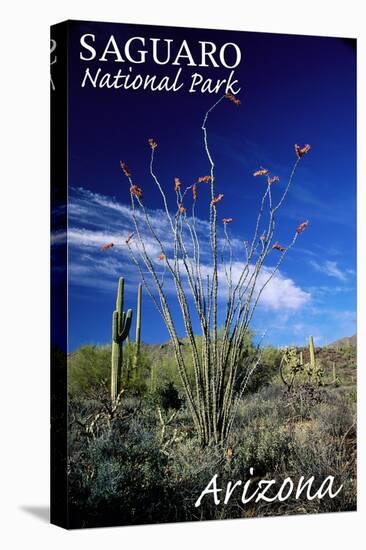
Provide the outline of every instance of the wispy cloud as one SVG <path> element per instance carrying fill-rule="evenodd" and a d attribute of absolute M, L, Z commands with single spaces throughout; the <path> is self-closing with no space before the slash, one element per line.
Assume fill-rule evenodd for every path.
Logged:
<path fill-rule="evenodd" d="M 336 261 L 327 260 L 322 263 L 320 263 L 314 260 L 310 260 L 310 264 L 315 270 L 328 276 L 334 278 L 338 279 L 340 281 L 344 282 L 348 279 L 346 273 L 349 273 L 349 270 L 341 270 Z"/>
<path fill-rule="evenodd" d="M 123 204 L 97 193 L 93 193 L 82 188 L 73 188 L 70 194 L 69 223 L 68 241 L 69 247 L 69 277 L 71 284 L 106 290 L 113 288 L 117 277 L 122 273 L 126 278 L 127 291 L 130 283 L 132 289 L 138 275 L 136 268 L 131 261 L 125 241 L 128 234 L 134 230 L 129 206 Z M 311 300 L 311 292 L 302 289 L 290 278 L 277 271 L 266 286 L 261 296 L 260 305 L 262 309 L 276 311 L 297 311 Z M 159 210 L 149 211 L 153 226 L 164 248 L 168 259 L 173 256 L 173 241 L 170 224 L 165 215 Z M 202 275 L 211 274 L 209 234 L 207 221 L 197 219 L 197 227 L 202 263 Z M 158 273 L 161 277 L 164 269 L 158 258 L 162 250 L 147 230 L 143 231 L 145 248 L 155 265 Z M 243 269 L 243 243 L 238 239 L 233 237 L 232 242 L 234 259 L 232 267 L 232 275 L 233 283 L 237 282 Z M 220 263 L 218 274 L 220 288 L 219 299 L 226 300 L 228 289 L 224 263 Z M 263 267 L 257 282 L 257 292 L 267 282 L 274 268 L 269 265 Z M 175 294 L 175 283 L 166 273 L 164 279 L 164 288 L 167 293 Z M 113 241 L 114 247 L 106 253 L 101 252 L 102 245 Z M 134 252 L 139 255 L 136 236 L 131 242 Z M 146 227 L 143 213 L 137 212 L 142 228 Z M 220 248 L 224 243 L 223 236 L 219 235 L 218 243 Z M 192 245 L 188 242 L 188 252 L 192 253 Z M 183 283 L 188 285 L 186 278 Z"/>

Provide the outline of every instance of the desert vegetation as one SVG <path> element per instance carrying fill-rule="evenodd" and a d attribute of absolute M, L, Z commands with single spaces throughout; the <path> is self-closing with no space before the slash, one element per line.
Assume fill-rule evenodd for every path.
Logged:
<path fill-rule="evenodd" d="M 124 312 L 124 280 L 116 281 L 116 308 L 111 314 L 111 346 L 83 346 L 68 356 L 69 429 L 68 460 L 70 516 L 75 527 L 228 518 L 354 510 L 356 505 L 356 347 L 315 348 L 312 336 L 304 348 L 278 348 L 265 346 L 251 328 L 253 316 L 266 286 L 272 281 L 289 252 L 309 224 L 308 220 L 299 220 L 285 245 L 276 241 L 277 213 L 283 207 L 301 162 L 311 149 L 309 145 L 295 145 L 293 166 L 284 187 L 279 187 L 279 177 L 261 165 L 253 173 L 256 182 L 261 182 L 263 191 L 251 237 L 243 241 L 243 260 L 239 271 L 234 273 L 230 225 L 235 222 L 225 211 L 224 188 L 216 179 L 215 164 L 209 144 L 208 125 L 210 114 L 226 100 L 238 108 L 241 101 L 229 94 L 222 97 L 204 114 L 201 130 L 208 168 L 194 183 L 184 185 L 179 177 L 171 178 L 176 201 L 173 208 L 168 203 L 168 195 L 156 172 L 154 162 L 159 143 L 150 137 L 150 175 L 170 227 L 173 254 L 166 250 L 144 199 L 144 189 L 134 181 L 132 171 L 124 160 L 120 162 L 131 205 L 131 231 L 124 241 L 141 283 L 137 288 L 136 308 Z M 336 498 L 310 499 L 303 496 L 282 501 L 244 503 L 235 498 L 220 506 L 207 496 L 202 506 L 195 507 L 196 499 L 215 473 L 222 485 L 252 476 L 253 480 L 313 477 L 315 486 L 331 475 L 342 488 Z M 159 345 L 143 344 L 143 295 L 152 300 L 168 331 L 169 341 Z M 210 265 L 203 265 L 197 230 L 196 204 L 199 200 L 204 201 L 209 222 Z M 175 308 L 166 289 L 167 284 L 174 285 Z M 176 315 L 183 321 L 184 335 L 178 334 Z M 146 234 L 155 243 L 154 256 L 146 243 Z M 101 250 L 107 255 L 114 243 L 106 243 Z M 226 296 L 224 308 L 218 301 L 223 292 Z M 134 323 L 136 327 L 134 341 L 129 337 Z M 220 306 L 224 312 L 222 323 L 219 314 Z"/>
<path fill-rule="evenodd" d="M 323 366 L 324 374 L 322 387 L 306 381 L 294 385 L 291 391 L 282 383 L 279 371 L 283 350 L 268 347 L 263 349 L 261 363 L 248 384 L 245 397 L 241 399 L 230 436 L 225 446 L 201 446 L 188 408 L 183 385 L 176 371 L 174 353 L 171 344 L 150 346 L 141 344 L 140 365 L 128 382 L 124 381 L 124 391 L 118 404 L 112 405 L 108 380 L 110 375 L 112 352 L 111 347 L 84 346 L 69 356 L 69 459 L 68 470 L 72 520 L 75 527 L 245 517 L 354 510 L 356 506 L 356 348 L 334 349 L 317 347 L 316 356 Z M 229 480 L 246 479 L 252 466 L 255 479 L 272 478 L 281 480 L 290 475 L 294 481 L 302 476 L 314 476 L 318 485 L 328 475 L 334 475 L 337 483 L 343 485 L 342 492 L 333 500 L 325 498 L 321 500 L 291 499 L 284 502 L 242 504 L 235 498 L 227 505 L 215 506 L 213 499 L 207 498 L 200 508 L 195 508 L 194 503 L 215 472 L 223 486 Z M 134 350 L 132 344 L 125 346 L 124 360 L 133 362 Z M 256 347 L 248 340 L 246 355 L 256 357 Z M 341 383 L 332 384 L 334 362 Z M 187 340 L 183 339 L 182 353 L 188 357 Z M 159 376 L 153 373 L 158 364 Z"/>

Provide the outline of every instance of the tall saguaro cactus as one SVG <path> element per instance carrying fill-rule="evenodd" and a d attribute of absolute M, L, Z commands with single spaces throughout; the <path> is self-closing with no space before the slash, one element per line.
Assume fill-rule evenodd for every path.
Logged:
<path fill-rule="evenodd" d="M 111 397 L 112 403 L 115 403 L 118 395 L 121 389 L 121 381 L 123 361 L 123 344 L 128 336 L 130 330 L 132 318 L 132 311 L 130 308 L 126 314 L 123 310 L 124 286 L 124 278 L 119 278 L 116 304 L 116 308 L 112 317 L 112 348 L 111 371 Z"/>
<path fill-rule="evenodd" d="M 310 366 L 313 372 L 315 369 L 315 351 L 313 338 L 311 335 L 309 338 L 309 348 L 310 362 Z"/>

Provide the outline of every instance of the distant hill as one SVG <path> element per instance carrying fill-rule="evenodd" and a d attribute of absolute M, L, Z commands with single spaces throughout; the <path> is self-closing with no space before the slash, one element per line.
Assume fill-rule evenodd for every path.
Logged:
<path fill-rule="evenodd" d="M 342 348 L 357 347 L 357 335 L 355 334 L 354 336 L 341 338 L 332 343 L 330 343 L 327 347 L 336 349 L 338 348 Z"/>

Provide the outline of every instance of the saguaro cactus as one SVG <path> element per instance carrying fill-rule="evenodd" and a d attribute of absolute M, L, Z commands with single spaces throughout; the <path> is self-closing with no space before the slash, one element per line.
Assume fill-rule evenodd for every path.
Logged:
<path fill-rule="evenodd" d="M 290 391 L 293 387 L 296 375 L 300 375 L 300 379 L 307 376 L 309 383 L 315 383 L 320 386 L 323 385 L 322 377 L 323 379 L 324 372 L 320 364 L 315 359 L 315 350 L 313 338 L 311 335 L 309 338 L 309 361 L 305 363 L 303 353 L 301 350 L 298 356 L 296 348 L 287 348 L 282 357 L 280 365 L 280 375 L 282 380 Z"/>
<path fill-rule="evenodd" d="M 311 335 L 309 338 L 309 345 L 310 363 L 311 368 L 314 372 L 315 368 L 315 351 L 313 338 Z"/>
<path fill-rule="evenodd" d="M 334 384 L 337 386 L 341 384 L 341 381 L 338 375 L 337 374 L 336 369 L 336 365 L 334 361 L 332 364 L 332 368 L 333 378 L 330 384 Z"/>
<path fill-rule="evenodd" d="M 123 310 L 124 286 L 124 278 L 119 278 L 116 304 L 116 308 L 112 317 L 112 348 L 111 371 L 111 399 L 114 404 L 121 389 L 121 382 L 123 362 L 123 344 L 128 336 L 130 330 L 132 318 L 132 311 L 130 308 L 126 314 Z"/>
<path fill-rule="evenodd" d="M 320 364 L 315 359 L 315 348 L 313 338 L 311 335 L 309 338 L 309 357 L 308 372 L 309 380 L 313 380 L 319 386 L 323 385 L 323 379 L 324 372 Z"/>

